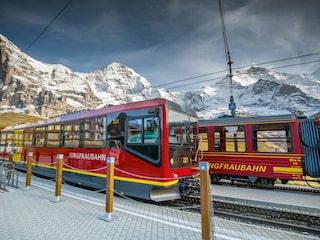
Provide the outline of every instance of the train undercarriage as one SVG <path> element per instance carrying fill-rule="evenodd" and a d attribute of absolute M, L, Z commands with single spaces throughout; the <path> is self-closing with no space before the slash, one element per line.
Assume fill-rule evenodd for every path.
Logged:
<path fill-rule="evenodd" d="M 232 184 L 239 183 L 246 183 L 253 186 L 259 187 L 263 187 L 272 188 L 274 185 L 276 181 L 276 179 L 272 178 L 264 178 L 253 176 L 238 176 L 226 175 L 214 174 L 210 174 L 211 182 L 213 184 L 220 184 L 222 179 L 230 180 Z M 287 180 L 281 180 L 282 183 L 285 184 L 289 181 Z"/>

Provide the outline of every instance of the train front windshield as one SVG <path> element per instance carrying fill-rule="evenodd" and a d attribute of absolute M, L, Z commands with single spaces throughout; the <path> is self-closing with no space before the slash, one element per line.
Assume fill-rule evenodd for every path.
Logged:
<path fill-rule="evenodd" d="M 198 120 L 196 116 L 187 113 L 169 109 L 168 119 L 169 139 L 168 138 L 169 146 L 169 163 L 171 168 L 179 168 L 197 164 L 195 161 L 195 137 L 197 134 L 197 122 Z"/>

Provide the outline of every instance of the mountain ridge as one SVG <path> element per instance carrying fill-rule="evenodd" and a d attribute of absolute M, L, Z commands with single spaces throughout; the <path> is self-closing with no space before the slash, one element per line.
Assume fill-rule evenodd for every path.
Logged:
<path fill-rule="evenodd" d="M 101 69 L 88 73 L 74 72 L 66 66 L 59 64 L 47 64 L 34 59 L 24 53 L 4 36 L 0 34 L 0 111 L 18 111 L 44 117 L 49 117 L 87 109 L 94 109 L 106 106 L 158 97 L 163 97 L 177 102 L 195 110 L 201 118 L 215 118 L 229 113 L 227 108 L 230 94 L 229 78 L 225 77 L 199 89 L 175 92 L 171 92 L 163 88 L 155 89 L 147 79 L 130 68 L 118 62 L 114 62 Z M 280 114 L 303 110 L 308 115 L 317 113 L 320 105 L 320 76 L 314 75 L 281 73 L 272 71 L 259 67 L 252 67 L 242 72 L 238 71 L 234 74 L 232 88 L 233 95 L 237 105 L 236 114 L 240 116 L 255 115 Z"/>

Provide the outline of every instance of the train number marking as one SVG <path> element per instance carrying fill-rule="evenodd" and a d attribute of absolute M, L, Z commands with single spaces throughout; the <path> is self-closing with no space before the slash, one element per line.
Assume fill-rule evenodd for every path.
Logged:
<path fill-rule="evenodd" d="M 183 160 L 182 160 L 184 164 L 187 164 L 189 160 L 189 158 L 187 157 L 183 157 Z"/>
<path fill-rule="evenodd" d="M 121 121 L 117 118 L 112 120 L 112 124 L 119 124 L 120 122 Z"/>

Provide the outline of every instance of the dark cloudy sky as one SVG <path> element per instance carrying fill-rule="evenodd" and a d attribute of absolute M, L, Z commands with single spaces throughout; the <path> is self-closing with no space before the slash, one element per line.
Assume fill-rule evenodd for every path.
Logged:
<path fill-rule="evenodd" d="M 183 82 L 179 80 L 217 72 L 227 68 L 221 25 L 218 0 L 73 0 L 61 14 L 26 53 L 32 57 L 46 63 L 60 63 L 77 72 L 90 72 L 104 67 L 113 62 L 123 63 L 148 79 L 155 87 L 162 84 L 178 81 L 177 85 L 168 85 L 163 87 L 179 86 L 220 76 L 212 75 Z M 320 0 L 222 0 L 222 5 L 230 52 L 234 68 L 248 65 L 320 52 Z M 24 52 L 30 45 L 70 0 L 1 0 L 0 32 Z M 310 64 L 305 64 L 294 67 L 277 69 L 277 71 L 293 73 L 309 73 L 320 67 L 320 62 Z M 320 54 L 292 60 L 267 64 L 262 67 L 279 67 L 304 62 L 320 60 Z M 209 85 L 210 81 L 202 84 Z"/>

